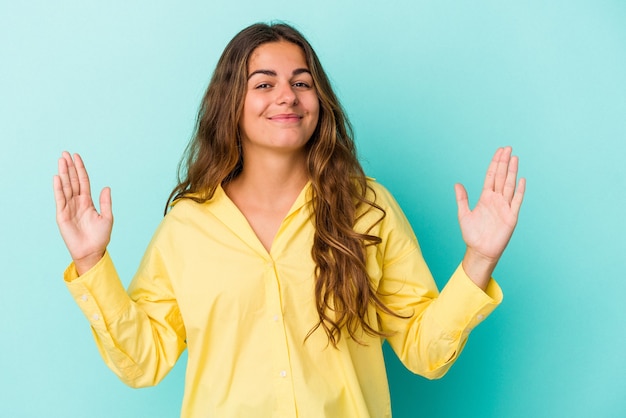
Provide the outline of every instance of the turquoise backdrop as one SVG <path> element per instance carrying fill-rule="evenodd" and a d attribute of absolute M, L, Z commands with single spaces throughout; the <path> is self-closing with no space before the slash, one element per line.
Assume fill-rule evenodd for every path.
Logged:
<path fill-rule="evenodd" d="M 0 0 L 0 255 L 0 417 L 174 417 L 179 414 L 186 357 L 158 387 L 138 390 L 127 388 L 102 364 L 85 320 L 62 283 L 62 272 L 70 260 L 56 227 L 51 181 L 59 154 L 65 149 L 83 154 L 96 190 L 111 185 L 116 219 L 110 250 L 127 285 L 158 222 L 174 180 L 176 165 L 191 134 L 199 102 L 221 50 L 235 33 L 252 22 L 284 19 L 301 29 L 316 48 L 352 121 L 364 168 L 394 193 L 414 227 L 438 284 L 442 287 L 464 254 L 457 222 L 453 183 L 463 181 L 475 203 L 488 161 L 497 146 L 510 144 L 520 157 L 522 174 L 528 179 L 528 192 L 516 233 L 495 274 L 506 294 L 502 306 L 474 332 L 461 358 L 444 379 L 431 382 L 407 372 L 387 350 L 394 417 L 626 417 L 626 281 L 624 274 L 626 223 L 626 2 L 617 0 L 493 1 L 250 1 L 19 1 Z"/>

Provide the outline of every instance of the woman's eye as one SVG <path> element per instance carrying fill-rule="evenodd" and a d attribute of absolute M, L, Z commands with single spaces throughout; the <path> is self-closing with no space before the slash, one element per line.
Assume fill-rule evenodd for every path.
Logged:
<path fill-rule="evenodd" d="M 259 89 L 264 89 L 269 88 L 272 86 L 268 83 L 263 83 L 259 84 L 254 88 Z"/>
<path fill-rule="evenodd" d="M 310 85 L 308 83 L 302 82 L 297 82 L 293 84 L 295 86 L 293 87 L 306 88 L 310 88 Z"/>

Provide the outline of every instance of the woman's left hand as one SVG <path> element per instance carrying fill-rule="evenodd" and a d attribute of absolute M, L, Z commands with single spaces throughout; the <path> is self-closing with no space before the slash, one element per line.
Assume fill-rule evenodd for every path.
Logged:
<path fill-rule="evenodd" d="M 463 260 L 463 267 L 466 273 L 478 286 L 485 289 L 489 281 L 494 268 L 507 245 L 512 235 L 516 225 L 525 190 L 525 179 L 521 178 L 517 184 L 518 158 L 511 155 L 512 147 L 505 147 L 497 150 L 489 166 L 480 198 L 474 209 L 470 211 L 467 193 L 463 185 L 456 183 L 455 188 L 458 210 L 458 216 L 463 238 L 467 246 L 467 251 Z"/>

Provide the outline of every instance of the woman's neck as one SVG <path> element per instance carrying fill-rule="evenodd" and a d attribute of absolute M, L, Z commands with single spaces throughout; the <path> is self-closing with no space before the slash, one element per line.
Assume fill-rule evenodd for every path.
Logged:
<path fill-rule="evenodd" d="M 272 155 L 264 158 L 255 153 L 255 158 L 244 158 L 244 166 L 242 172 L 234 179 L 224 186 L 224 190 L 231 200 L 239 209 L 266 250 L 269 254 L 275 236 L 281 224 L 300 193 L 308 181 L 305 156 Z"/>
<path fill-rule="evenodd" d="M 226 193 L 236 200 L 244 198 L 254 200 L 257 204 L 269 207 L 281 207 L 292 203 L 309 180 L 306 165 L 306 155 L 303 153 L 286 155 L 270 153 L 264 155 L 257 153 L 252 157 L 248 156 L 244 157 L 244 163 L 242 171 L 238 176 L 225 186 Z"/>

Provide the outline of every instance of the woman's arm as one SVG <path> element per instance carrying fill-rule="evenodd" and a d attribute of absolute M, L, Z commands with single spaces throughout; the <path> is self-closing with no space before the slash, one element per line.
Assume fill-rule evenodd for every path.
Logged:
<path fill-rule="evenodd" d="M 174 365 L 185 346 L 185 329 L 175 296 L 160 254 L 153 244 L 149 247 L 134 281 L 134 292 L 131 299 L 124 288 L 106 250 L 110 240 L 113 221 L 110 188 L 103 189 L 100 196 L 100 213 L 98 213 L 91 198 L 89 178 L 82 160 L 78 154 L 71 155 L 65 151 L 59 161 L 58 174 L 54 178 L 54 189 L 58 227 L 73 260 L 64 276 L 68 289 L 89 322 L 99 351 L 106 364 L 127 384 L 133 387 L 149 386 L 158 383 Z"/>
<path fill-rule="evenodd" d="M 507 147 L 497 150 L 488 170 L 480 200 L 472 212 L 469 208 L 465 189 L 460 185 L 456 186 L 459 217 L 464 240 L 467 246 L 465 257 L 440 294 L 425 262 L 408 222 L 391 197 L 385 198 L 385 194 L 379 193 L 380 197 L 385 201 L 385 245 L 382 263 L 382 275 L 377 291 L 383 303 L 401 317 L 378 311 L 382 330 L 389 333 L 388 342 L 406 367 L 416 373 L 429 378 L 438 378 L 444 375 L 463 349 L 471 331 L 489 315 L 502 300 L 502 293 L 498 285 L 491 279 L 491 275 L 514 230 L 524 192 L 525 182 L 522 178 L 516 188 L 518 162 L 516 157 L 511 157 L 511 149 Z"/>

